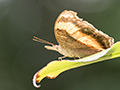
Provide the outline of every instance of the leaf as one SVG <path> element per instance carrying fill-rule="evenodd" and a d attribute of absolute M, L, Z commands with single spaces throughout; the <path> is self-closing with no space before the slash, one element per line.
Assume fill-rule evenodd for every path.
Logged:
<path fill-rule="evenodd" d="M 118 57 L 120 57 L 120 42 L 115 43 L 111 48 L 110 48 L 95 54 L 81 59 L 75 60 L 63 60 L 59 61 L 59 60 L 52 61 L 49 63 L 35 74 L 33 78 L 33 85 L 37 88 L 41 87 L 40 86 L 40 85 L 35 84 L 38 83 L 40 83 L 42 79 L 46 77 L 52 79 L 56 78 L 59 74 L 67 70 L 75 68 L 82 66 L 88 65 L 94 63 L 110 59 Z"/>

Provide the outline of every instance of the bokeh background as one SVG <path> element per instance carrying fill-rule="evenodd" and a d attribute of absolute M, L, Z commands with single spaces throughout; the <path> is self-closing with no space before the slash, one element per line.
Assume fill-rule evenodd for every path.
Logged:
<path fill-rule="evenodd" d="M 53 51 L 49 51 L 43 48 L 44 44 L 38 43 L 33 41 L 32 39 L 34 35 L 54 43 L 57 44 L 54 34 L 54 23 L 57 17 L 62 11 L 66 9 L 71 10 L 78 12 L 78 16 L 92 23 L 95 27 L 111 36 L 115 38 L 115 42 L 120 40 L 120 0 L 0 0 L 0 90 L 120 90 L 120 58 L 115 59 L 102 62 L 86 66 L 71 70 L 65 72 L 59 75 L 56 79 L 52 80 L 46 78 L 40 83 L 42 84 L 41 88 L 37 89 L 32 85 L 32 78 L 35 73 L 49 62 L 58 58 L 56 57 L 62 56 L 58 53 Z"/>

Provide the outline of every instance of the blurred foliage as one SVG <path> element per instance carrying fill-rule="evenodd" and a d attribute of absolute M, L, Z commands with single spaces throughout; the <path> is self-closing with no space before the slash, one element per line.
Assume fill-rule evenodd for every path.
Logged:
<path fill-rule="evenodd" d="M 101 30 L 111 36 L 115 38 L 115 41 L 119 41 L 120 27 L 120 0 L 0 0 L 0 42 L 1 40 L 0 49 L 0 62 L 1 60 L 0 67 L 1 65 L 0 72 L 0 90 L 36 90 L 32 84 L 32 78 L 35 72 L 44 66 L 49 62 L 57 58 L 57 57 L 61 55 L 55 52 L 48 51 L 43 48 L 43 44 L 35 43 L 37 42 L 32 41 L 33 36 L 35 35 L 52 42 L 57 43 L 55 39 L 53 30 L 55 21 L 60 12 L 66 9 L 70 9 L 78 12 L 78 16 L 85 19 L 91 23 L 97 28 Z M 41 90 L 80 90 L 78 89 L 85 90 L 119 90 L 120 86 L 120 77 L 119 79 L 120 74 L 119 69 L 120 71 L 120 65 L 119 58 L 116 59 L 99 63 L 79 68 L 64 73 L 59 77 L 55 80 L 51 80 L 45 79 L 42 84 Z"/>

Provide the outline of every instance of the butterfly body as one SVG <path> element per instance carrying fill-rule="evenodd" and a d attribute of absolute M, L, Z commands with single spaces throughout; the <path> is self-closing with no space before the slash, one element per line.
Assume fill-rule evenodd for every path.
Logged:
<path fill-rule="evenodd" d="M 45 46 L 45 48 L 49 50 L 53 50 L 58 52 L 63 55 L 65 56 L 63 57 L 77 57 L 78 58 L 88 56 L 92 54 L 96 53 L 99 51 L 89 48 L 84 48 L 78 49 L 80 48 L 74 48 L 76 49 L 70 48 L 68 47 L 64 48 L 59 45 L 54 45 L 56 46 Z M 60 57 L 59 56 L 59 58 L 60 58 Z"/>

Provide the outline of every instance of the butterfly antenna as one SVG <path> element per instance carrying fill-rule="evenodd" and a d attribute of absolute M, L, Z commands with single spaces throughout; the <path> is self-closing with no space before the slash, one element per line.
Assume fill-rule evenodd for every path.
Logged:
<path fill-rule="evenodd" d="M 39 42 L 48 44 L 54 46 L 54 44 L 50 42 L 46 41 L 35 36 L 34 36 L 33 40 Z"/>

